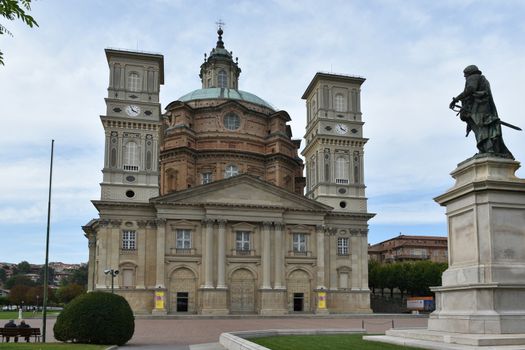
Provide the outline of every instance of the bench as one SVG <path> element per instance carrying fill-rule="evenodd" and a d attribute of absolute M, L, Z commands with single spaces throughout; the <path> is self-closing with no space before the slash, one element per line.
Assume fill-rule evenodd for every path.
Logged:
<path fill-rule="evenodd" d="M 39 328 L 16 328 L 0 328 L 0 335 L 3 342 L 7 340 L 6 338 L 13 338 L 17 337 L 23 339 L 33 337 L 35 342 L 37 341 L 40 342 L 41 333 Z"/>

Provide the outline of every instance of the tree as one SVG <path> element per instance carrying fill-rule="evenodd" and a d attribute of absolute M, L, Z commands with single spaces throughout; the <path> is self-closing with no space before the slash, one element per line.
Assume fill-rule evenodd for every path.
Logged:
<path fill-rule="evenodd" d="M 32 288 L 26 285 L 17 285 L 10 289 L 9 300 L 12 304 L 19 305 L 23 304 L 22 303 L 22 302 L 27 303 L 28 301 L 28 292 Z"/>
<path fill-rule="evenodd" d="M 101 292 L 93 292 L 79 296 L 69 303 L 59 315 L 54 326 L 54 337 L 60 341 L 70 341 L 78 343 L 105 344 L 115 344 L 119 346 L 123 345 L 133 336 L 134 330 L 134 318 L 132 310 L 128 303 L 123 297 L 116 294 Z"/>
<path fill-rule="evenodd" d="M 86 265 L 81 265 L 78 269 L 74 269 L 72 270 L 70 275 L 65 278 L 62 282 L 63 285 L 75 284 L 83 286 L 87 286 L 88 276 L 88 266 Z"/>
<path fill-rule="evenodd" d="M 26 274 L 31 273 L 31 265 L 26 261 L 21 261 L 17 266 L 17 270 L 18 274 Z"/>
<path fill-rule="evenodd" d="M 370 260 L 368 264 L 369 287 L 373 293 L 371 294 L 375 294 L 375 288 L 379 288 L 379 270 L 381 267 L 380 263 L 375 260 Z"/>
<path fill-rule="evenodd" d="M 79 295 L 83 294 L 87 290 L 85 290 L 84 286 L 77 284 L 69 284 L 60 287 L 57 292 L 57 298 L 59 302 L 67 304 L 68 303 L 72 300 Z"/>
<path fill-rule="evenodd" d="M 4 285 L 6 289 L 11 289 L 15 286 L 17 285 L 34 286 L 37 284 L 34 282 L 26 276 L 22 275 L 15 275 L 6 280 L 5 285 Z"/>
<path fill-rule="evenodd" d="M 32 0 L 0 0 L 0 15 L 5 18 L 12 21 L 16 18 L 20 19 L 23 22 L 31 28 L 38 25 L 34 18 L 25 12 L 31 10 L 30 4 Z M 4 26 L 0 22 L 0 35 L 7 34 L 10 36 L 14 35 Z M 4 66 L 3 54 L 0 50 L 0 64 Z"/>
<path fill-rule="evenodd" d="M 6 272 L 4 268 L 0 268 L 0 283 L 5 283 L 6 279 L 7 281 L 7 276 Z"/>
<path fill-rule="evenodd" d="M 53 267 L 48 266 L 48 285 L 54 285 L 55 275 L 55 271 Z M 38 284 L 44 285 L 44 280 L 45 264 L 39 271 L 39 275 Z"/>

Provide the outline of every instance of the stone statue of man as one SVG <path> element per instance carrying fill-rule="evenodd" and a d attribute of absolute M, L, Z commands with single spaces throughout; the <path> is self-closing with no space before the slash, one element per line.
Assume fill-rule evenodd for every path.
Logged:
<path fill-rule="evenodd" d="M 515 159 L 504 143 L 502 136 L 501 125 L 491 91 L 489 82 L 476 65 L 469 65 L 463 70 L 466 81 L 464 91 L 452 99 L 449 107 L 453 109 L 457 107 L 456 103 L 461 100 L 461 105 L 459 113 L 461 120 L 467 123 L 467 137 L 472 129 L 475 135 L 479 154 L 492 154 L 501 157 Z"/>

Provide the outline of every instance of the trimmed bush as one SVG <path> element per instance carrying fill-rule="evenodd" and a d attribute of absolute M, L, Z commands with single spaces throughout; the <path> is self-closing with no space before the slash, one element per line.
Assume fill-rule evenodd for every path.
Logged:
<path fill-rule="evenodd" d="M 103 292 L 91 292 L 77 297 L 70 302 L 59 315 L 54 327 L 54 337 L 58 340 L 66 342 L 69 341 L 77 343 L 123 345 L 133 336 L 134 330 L 134 317 L 131 308 L 125 299 L 119 295 Z"/>

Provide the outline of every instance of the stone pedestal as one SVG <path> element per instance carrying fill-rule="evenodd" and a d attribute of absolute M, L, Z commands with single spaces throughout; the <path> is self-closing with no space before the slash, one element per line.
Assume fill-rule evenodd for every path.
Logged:
<path fill-rule="evenodd" d="M 260 301 L 260 315 L 284 315 L 288 313 L 286 306 L 286 289 L 259 289 Z"/>
<path fill-rule="evenodd" d="M 525 180 L 517 178 L 514 174 L 519 167 L 519 163 L 512 160 L 487 156 L 472 158 L 460 164 L 451 174 L 456 181 L 455 185 L 444 194 L 434 199 L 441 205 L 446 207 L 449 239 L 448 245 L 449 259 L 449 268 L 443 273 L 442 286 L 431 289 L 436 293 L 436 311 L 430 315 L 427 332 L 390 330 L 387 335 L 421 340 L 422 333 L 428 339 L 473 339 L 484 339 L 475 346 L 517 344 L 524 345 L 525 323 Z"/>
<path fill-rule="evenodd" d="M 229 311 L 227 305 L 227 289 L 221 288 L 214 289 L 202 288 L 200 291 L 200 296 L 202 299 L 202 304 L 201 315 L 228 315 Z"/>

